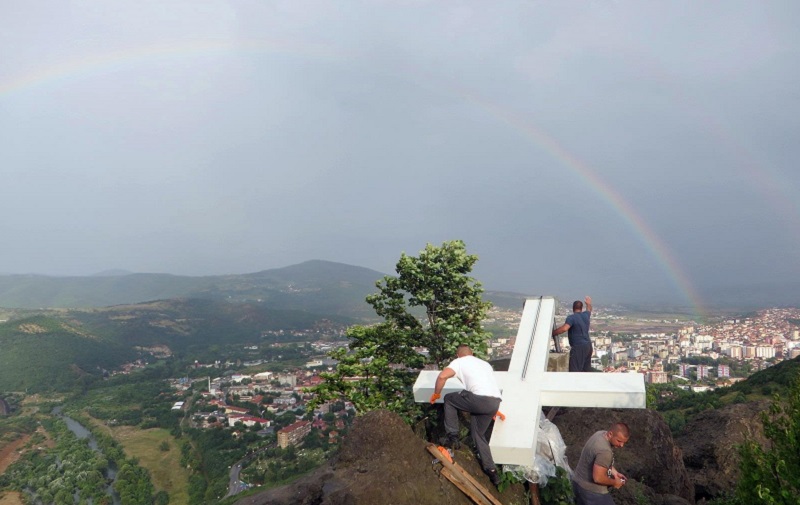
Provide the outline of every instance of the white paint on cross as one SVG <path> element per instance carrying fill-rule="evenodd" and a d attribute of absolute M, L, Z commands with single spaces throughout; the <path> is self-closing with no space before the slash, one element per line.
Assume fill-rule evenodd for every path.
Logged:
<path fill-rule="evenodd" d="M 502 394 L 500 409 L 506 416 L 505 421 L 496 420 L 491 437 L 490 446 L 495 463 L 533 466 L 538 433 L 539 412 L 542 406 L 625 408 L 645 408 L 646 402 L 644 379 L 641 374 L 622 374 L 546 372 L 556 307 L 554 297 L 540 297 L 526 300 L 509 367 L 508 372 L 495 372 Z M 434 390 L 438 371 L 421 371 L 413 387 L 415 402 L 428 402 Z M 445 385 L 440 403 L 446 394 L 463 389 L 463 385 L 456 378 L 450 378 Z"/>

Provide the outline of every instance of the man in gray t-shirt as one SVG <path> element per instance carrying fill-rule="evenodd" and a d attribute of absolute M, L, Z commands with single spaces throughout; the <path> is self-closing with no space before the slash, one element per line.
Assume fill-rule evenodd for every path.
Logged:
<path fill-rule="evenodd" d="M 602 430 L 595 433 L 590 437 L 584 446 L 572 477 L 572 486 L 578 505 L 615 505 L 608 491 L 609 486 L 619 489 L 626 481 L 626 477 L 614 468 L 614 462 L 613 447 L 622 448 L 630 437 L 629 427 L 624 423 L 616 423 L 608 430 Z"/>

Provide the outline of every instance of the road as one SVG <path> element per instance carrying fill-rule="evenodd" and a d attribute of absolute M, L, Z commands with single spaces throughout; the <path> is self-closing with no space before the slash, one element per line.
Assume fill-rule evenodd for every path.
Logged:
<path fill-rule="evenodd" d="M 235 495 L 249 488 L 249 485 L 239 479 L 242 465 L 244 458 L 231 467 L 230 473 L 228 493 L 225 496 L 225 498 Z"/>

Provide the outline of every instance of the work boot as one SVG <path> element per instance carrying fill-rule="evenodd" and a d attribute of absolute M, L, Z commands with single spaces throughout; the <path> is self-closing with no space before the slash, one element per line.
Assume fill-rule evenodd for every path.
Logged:
<path fill-rule="evenodd" d="M 440 438 L 439 444 L 443 446 L 454 450 L 458 450 L 461 444 L 457 436 L 453 434 L 449 434 L 445 437 Z"/>
<path fill-rule="evenodd" d="M 485 472 L 494 486 L 498 487 L 500 483 L 500 477 L 496 469 L 494 469 L 494 468 L 490 470 Z"/>

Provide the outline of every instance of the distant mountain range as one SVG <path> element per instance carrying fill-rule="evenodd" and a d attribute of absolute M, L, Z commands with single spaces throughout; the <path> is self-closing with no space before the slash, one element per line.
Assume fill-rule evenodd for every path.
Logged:
<path fill-rule="evenodd" d="M 0 369 L 0 390 L 30 390 L 71 388 L 86 374 L 113 368 L 138 356 L 137 348 L 166 344 L 175 353 L 200 352 L 213 346 L 270 341 L 283 332 L 315 338 L 316 334 L 336 335 L 352 324 L 377 320 L 377 316 L 365 300 L 366 296 L 377 291 L 376 282 L 386 275 L 374 270 L 325 261 L 311 261 L 289 267 L 242 275 L 190 277 L 161 274 L 131 274 L 82 277 L 54 277 L 31 275 L 0 275 Z M 486 298 L 503 307 L 521 308 L 524 296 L 512 293 L 487 293 Z"/>
<path fill-rule="evenodd" d="M 57 277 L 38 275 L 0 275 L 0 307 L 36 309 L 43 308 L 78 308 L 101 307 L 177 298 L 193 298 L 262 303 L 274 309 L 308 310 L 312 312 L 346 314 L 354 316 L 368 316 L 369 308 L 364 301 L 366 295 L 375 290 L 375 281 L 385 275 L 373 270 L 325 261 L 310 261 L 301 264 L 249 274 L 193 277 L 164 274 L 130 273 L 111 271 L 92 276 L 72 277 Z"/>
<path fill-rule="evenodd" d="M 318 314 L 335 314 L 357 318 L 372 318 L 375 314 L 365 300 L 366 296 L 377 291 L 375 283 L 387 274 L 369 269 L 340 263 L 314 260 L 282 268 L 266 270 L 249 274 L 193 277 L 164 274 L 129 273 L 122 271 L 109 271 L 91 276 L 73 277 L 58 277 L 39 275 L 0 275 L 0 307 L 25 309 L 102 307 L 178 298 L 208 299 L 262 304 L 272 309 L 302 310 Z M 525 295 L 495 292 L 486 294 L 486 298 L 501 306 L 520 308 Z"/>

